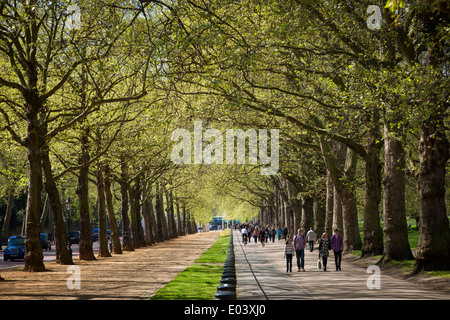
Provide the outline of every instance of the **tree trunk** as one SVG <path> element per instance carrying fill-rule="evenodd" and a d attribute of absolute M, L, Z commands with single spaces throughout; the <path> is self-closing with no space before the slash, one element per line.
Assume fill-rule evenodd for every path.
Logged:
<path fill-rule="evenodd" d="M 105 195 L 106 205 L 108 216 L 110 223 L 111 234 L 112 242 L 112 252 L 115 254 L 122 254 L 122 250 L 120 241 L 119 232 L 116 219 L 114 212 L 113 202 L 111 190 L 110 173 L 109 165 L 107 164 L 103 167 L 104 177 L 104 183 Z"/>
<path fill-rule="evenodd" d="M 386 263 L 392 260 L 410 260 L 414 259 L 409 245 L 405 204 L 405 159 L 404 150 L 400 138 L 401 132 L 389 132 L 389 122 L 384 128 L 385 143 L 384 160 L 384 182 L 383 199 L 384 227 L 385 243 L 383 255 L 381 262 Z"/>
<path fill-rule="evenodd" d="M 98 201 L 99 233 L 99 248 L 98 257 L 112 257 L 108 249 L 108 243 L 106 231 L 107 230 L 106 221 L 106 205 L 105 192 L 104 181 L 102 169 L 100 166 L 97 169 L 97 185 Z"/>
<path fill-rule="evenodd" d="M 149 210 L 150 203 L 147 199 L 143 199 L 142 202 L 142 213 L 144 218 L 145 228 L 145 240 L 147 245 L 150 246 L 154 244 L 155 244 L 155 242 L 152 230 L 152 226 L 150 221 L 150 217 Z"/>
<path fill-rule="evenodd" d="M 154 243 L 152 231 L 148 206 L 150 205 L 149 203 L 148 196 L 147 183 L 143 183 L 143 189 L 141 195 L 142 211 L 142 215 L 144 219 L 145 230 L 144 235 L 145 233 L 145 239 L 146 245 L 150 246 Z"/>
<path fill-rule="evenodd" d="M 129 193 L 130 211 L 131 226 L 132 240 L 133 248 L 136 248 L 135 249 L 140 247 L 139 238 L 139 233 L 138 220 L 137 216 L 136 207 L 135 194 L 137 186 L 136 185 L 136 179 L 134 185 L 129 187 L 128 190 Z"/>
<path fill-rule="evenodd" d="M 180 208 L 178 201 L 176 204 L 177 217 L 178 227 L 178 236 L 182 236 L 183 234 L 182 226 L 182 222 Z"/>
<path fill-rule="evenodd" d="M 182 227 L 183 231 L 183 235 L 186 235 L 187 233 L 187 216 L 186 207 L 184 203 L 183 206 L 183 211 L 182 209 L 183 215 L 183 222 Z"/>
<path fill-rule="evenodd" d="M 42 148 L 41 161 L 45 178 L 45 188 L 47 193 L 48 199 L 53 216 L 53 225 L 55 244 L 56 258 L 56 262 L 63 265 L 73 265 L 72 255 L 67 246 L 68 242 L 64 220 L 63 208 L 61 206 L 61 202 L 60 195 L 53 177 L 49 155 L 47 146 Z"/>
<path fill-rule="evenodd" d="M 325 226 L 325 230 L 324 230 L 328 235 L 329 238 L 331 238 L 333 225 L 333 217 L 334 195 L 334 186 L 331 175 L 330 174 L 328 170 L 327 171 L 327 181 L 326 202 L 326 209 Z"/>
<path fill-rule="evenodd" d="M 170 200 L 169 195 L 169 191 L 166 190 L 164 193 L 166 203 L 166 207 L 165 212 L 166 212 L 168 228 L 168 234 L 170 239 L 174 238 L 173 229 L 172 213 Z"/>
<path fill-rule="evenodd" d="M 175 218 L 174 207 L 173 196 L 173 192 L 171 189 L 168 194 L 169 194 L 169 201 L 170 215 L 172 231 L 172 236 L 173 238 L 177 238 L 178 236 L 177 228 Z"/>
<path fill-rule="evenodd" d="M 344 247 L 343 252 L 349 252 L 355 250 L 360 250 L 362 247 L 362 243 L 359 231 L 358 220 L 357 202 L 354 179 L 356 172 L 357 156 L 355 152 L 349 148 L 347 148 L 347 154 L 345 168 L 344 167 L 345 175 L 345 179 L 344 183 L 339 184 L 338 193 L 340 193 L 340 198 L 342 203 L 343 237 Z M 335 180 L 335 186 L 337 183 Z"/>
<path fill-rule="evenodd" d="M 168 233 L 168 227 L 167 222 L 165 216 L 164 210 L 163 191 L 164 193 L 162 186 L 160 189 L 160 185 L 157 181 L 156 188 L 156 201 L 155 208 L 157 220 L 157 225 L 158 233 L 160 241 L 168 240 L 170 239 Z"/>
<path fill-rule="evenodd" d="M 329 236 L 331 239 L 331 237 L 333 230 L 337 228 L 337 229 L 341 230 L 341 235 L 344 236 L 343 229 L 343 221 L 342 206 L 342 202 L 339 194 L 335 186 L 334 190 L 334 194 L 333 197 L 334 201 L 333 206 L 333 211 L 332 230 Z"/>
<path fill-rule="evenodd" d="M 89 191 L 88 187 L 89 183 L 89 167 L 88 163 L 90 159 L 88 138 L 89 134 L 89 128 L 85 125 L 82 129 L 81 142 L 81 152 L 79 160 L 79 164 L 84 166 L 79 169 L 78 183 L 76 192 L 79 200 L 80 232 L 79 255 L 79 260 L 94 260 L 96 259 L 93 252 L 92 236 L 91 235 L 92 229 L 90 221 L 89 202 Z"/>
<path fill-rule="evenodd" d="M 133 190 L 135 206 L 137 222 L 138 238 L 138 242 L 140 247 L 145 247 L 146 243 L 142 224 L 141 205 L 141 180 L 139 176 L 135 178 L 135 185 Z"/>
<path fill-rule="evenodd" d="M 322 196 L 318 195 L 319 196 L 314 197 L 314 226 L 313 228 L 318 238 L 319 237 L 320 237 L 325 230 L 326 208 L 326 200 L 322 193 Z"/>
<path fill-rule="evenodd" d="M 306 232 L 310 229 L 309 228 L 313 227 L 313 214 L 314 216 L 313 207 L 314 201 L 312 197 L 310 196 L 305 196 L 303 197 L 302 206 L 302 218 L 301 227 L 305 233 Z"/>
<path fill-rule="evenodd" d="M 188 234 L 192 234 L 197 233 L 197 230 L 195 221 L 193 217 L 192 217 L 189 212 L 187 215 L 188 225 L 187 224 L 188 231 L 187 229 Z"/>
<path fill-rule="evenodd" d="M 342 202 L 343 229 L 343 239 L 344 245 L 343 252 L 350 252 L 354 250 L 360 250 L 362 246 L 362 243 L 359 231 L 358 222 L 358 217 L 356 197 L 354 190 L 348 190 L 344 196 Z"/>
<path fill-rule="evenodd" d="M 48 194 L 47 194 L 44 202 L 44 206 L 42 210 L 42 213 L 40 218 L 41 228 L 41 232 L 45 233 L 45 226 L 48 215 L 49 209 L 49 201 Z M 41 151 L 42 153 L 42 150 Z M 44 186 L 45 188 L 45 185 Z"/>
<path fill-rule="evenodd" d="M 381 228 L 379 214 L 379 204 L 381 200 L 381 183 L 382 177 L 380 159 L 381 145 L 381 136 L 379 126 L 379 113 L 377 107 L 374 107 L 366 122 L 367 132 L 367 138 L 368 142 L 366 147 L 365 168 L 364 219 L 363 236 L 364 240 L 362 248 L 362 256 L 382 255 L 383 251 L 383 234 Z"/>
<path fill-rule="evenodd" d="M 150 198 L 149 201 L 149 208 L 148 206 L 149 212 L 150 222 L 152 229 L 152 230 L 154 237 L 154 242 L 156 243 L 160 242 L 159 236 L 158 234 L 157 223 L 155 215 L 155 207 L 153 203 L 153 198 Z"/>
<path fill-rule="evenodd" d="M 122 154 L 121 159 L 121 176 L 119 181 L 121 193 L 121 207 L 122 225 L 123 247 L 123 251 L 134 251 L 133 245 L 131 237 L 130 226 L 130 220 L 128 215 L 129 199 L 128 190 L 129 186 L 128 181 L 128 167 L 125 159 Z"/>
<path fill-rule="evenodd" d="M 445 112 L 444 106 L 437 106 L 428 119 L 421 124 L 420 129 L 419 154 L 419 165 L 418 184 L 420 205 L 419 242 L 416 251 L 416 262 L 414 268 L 414 274 L 422 271 L 443 270 L 450 270 L 450 234 L 449 221 L 447 215 L 445 203 L 445 181 L 446 165 L 450 156 L 449 149 L 450 144 L 446 136 L 443 119 Z"/>
<path fill-rule="evenodd" d="M 32 103 L 27 103 L 28 132 L 27 137 L 27 143 L 29 167 L 28 175 L 29 179 L 28 186 L 28 192 L 25 223 L 26 223 L 25 232 L 25 253 L 24 260 L 25 262 L 24 271 L 44 271 L 45 267 L 43 261 L 43 251 L 40 239 L 40 224 L 41 202 L 41 194 L 43 187 L 41 161 L 41 139 L 39 129 L 38 113 L 41 107 L 35 107 Z"/>
<path fill-rule="evenodd" d="M 345 165 L 342 171 L 334 160 L 334 158 L 327 141 L 323 138 L 320 138 L 320 146 L 324 156 L 324 160 L 331 175 L 337 192 L 334 196 L 336 201 L 337 194 L 342 204 L 343 237 L 344 247 L 344 251 L 360 250 L 362 246 L 362 242 L 359 234 L 358 219 L 356 196 L 354 179 L 356 172 L 357 156 L 355 152 L 347 147 Z M 334 216 L 338 215 L 337 214 L 336 210 L 334 210 Z"/>
<path fill-rule="evenodd" d="M 450 230 L 445 203 L 445 182 L 446 166 L 450 156 L 449 148 L 450 144 L 447 138 L 447 119 L 449 107 L 448 96 L 448 84 L 448 75 L 443 75 L 443 71 L 448 69 L 447 56 L 442 45 L 440 30 L 437 25 L 444 23 L 448 24 L 448 13 L 435 9 L 429 4 L 419 12 L 418 18 L 423 29 L 423 33 L 428 45 L 428 49 L 425 58 L 429 72 L 427 76 L 427 86 L 431 78 L 434 82 L 431 88 L 420 88 L 430 93 L 425 95 L 422 103 L 426 106 L 425 119 L 420 125 L 419 158 L 418 186 L 419 192 L 419 241 L 416 251 L 416 260 L 413 273 L 424 271 L 445 270 L 450 270 Z"/>
<path fill-rule="evenodd" d="M 13 206 L 14 204 L 14 196 L 13 189 L 9 187 L 8 192 L 8 200 L 7 207 L 4 220 L 2 233 L 2 237 L 0 241 L 5 242 L 6 242 L 9 237 L 9 229 Z"/>

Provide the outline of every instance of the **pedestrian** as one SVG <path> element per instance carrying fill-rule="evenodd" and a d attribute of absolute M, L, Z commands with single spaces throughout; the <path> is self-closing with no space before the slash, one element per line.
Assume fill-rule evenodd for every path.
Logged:
<path fill-rule="evenodd" d="M 285 243 L 284 252 L 284 256 L 286 259 L 286 272 L 289 272 L 289 270 L 292 274 L 292 263 L 293 257 L 295 250 L 294 246 L 291 241 L 290 239 L 287 239 Z"/>
<path fill-rule="evenodd" d="M 280 241 L 281 237 L 282 231 L 279 226 L 278 229 L 276 231 L 278 237 L 278 241 Z"/>
<path fill-rule="evenodd" d="M 269 228 L 270 227 L 266 226 L 265 231 L 265 243 L 268 243 L 270 232 Z"/>
<path fill-rule="evenodd" d="M 265 231 L 262 227 L 260 230 L 259 237 L 260 235 L 260 241 L 262 245 L 263 248 L 265 245 L 265 238 L 266 236 Z"/>
<path fill-rule="evenodd" d="M 304 250 L 306 242 L 306 238 L 303 234 L 303 229 L 298 229 L 297 234 L 293 239 L 293 242 L 295 249 L 297 260 L 298 272 L 302 271 L 305 272 L 304 265 Z"/>
<path fill-rule="evenodd" d="M 307 238 L 309 246 L 310 252 L 313 252 L 314 248 L 314 244 L 315 238 L 316 236 L 314 231 L 313 231 L 311 227 L 307 234 Z"/>
<path fill-rule="evenodd" d="M 253 234 L 253 236 L 255 243 L 257 243 L 258 235 L 258 229 L 255 227 Z"/>
<path fill-rule="evenodd" d="M 241 231 L 242 235 L 242 240 L 245 246 L 247 244 L 247 240 L 248 232 L 246 228 L 244 227 L 246 226 L 244 226 Z"/>
<path fill-rule="evenodd" d="M 337 271 L 341 271 L 342 250 L 343 248 L 343 239 L 341 235 L 339 234 L 339 230 L 337 227 L 334 231 L 334 235 L 331 238 L 331 249 L 333 250 L 335 258 L 336 270 Z"/>
<path fill-rule="evenodd" d="M 329 241 L 328 236 L 326 232 L 324 232 L 319 242 L 319 259 L 322 258 L 323 266 L 324 271 L 326 271 L 327 263 L 327 259 L 329 255 L 329 251 L 331 248 L 330 239 Z"/>
<path fill-rule="evenodd" d="M 274 227 L 271 229 L 271 233 L 272 243 L 274 243 L 275 239 L 276 231 Z"/>
<path fill-rule="evenodd" d="M 286 240 L 287 240 L 288 230 L 286 225 L 283 229 L 282 234 L 283 232 L 283 239 Z"/>

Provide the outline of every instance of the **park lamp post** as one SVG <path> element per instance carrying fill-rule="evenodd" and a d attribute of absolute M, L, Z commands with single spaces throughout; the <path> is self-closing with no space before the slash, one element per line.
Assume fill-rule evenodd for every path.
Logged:
<path fill-rule="evenodd" d="M 66 218 L 67 223 L 68 241 L 68 249 L 71 255 L 72 253 L 70 237 L 70 218 L 72 206 L 72 203 L 70 198 L 66 198 L 68 199 L 65 201 L 67 213 L 67 220 Z"/>

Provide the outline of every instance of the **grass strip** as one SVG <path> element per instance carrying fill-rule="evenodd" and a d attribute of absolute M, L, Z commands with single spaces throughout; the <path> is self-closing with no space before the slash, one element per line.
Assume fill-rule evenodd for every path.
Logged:
<path fill-rule="evenodd" d="M 200 257 L 196 260 L 194 264 L 184 270 L 173 280 L 164 287 L 158 290 L 156 294 L 149 299 L 152 300 L 213 300 L 221 279 L 223 269 L 228 253 L 228 249 L 230 238 L 230 231 L 225 229 L 219 236 L 218 240 Z"/>

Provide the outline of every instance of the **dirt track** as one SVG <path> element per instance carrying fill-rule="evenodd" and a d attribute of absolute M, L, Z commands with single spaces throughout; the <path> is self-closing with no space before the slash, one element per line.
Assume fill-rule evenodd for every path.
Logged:
<path fill-rule="evenodd" d="M 40 300 L 55 299 L 146 299 L 155 294 L 158 289 L 164 286 L 192 263 L 217 240 L 220 232 L 209 232 L 183 236 L 148 247 L 137 249 L 133 252 L 125 252 L 121 255 L 114 255 L 110 258 L 99 258 L 95 261 L 81 261 L 74 259 L 75 265 L 79 267 L 81 276 L 80 289 L 68 289 L 67 282 L 72 273 L 67 273 L 68 266 L 59 265 L 54 262 L 44 263 L 47 271 L 38 273 L 23 272 L 21 267 L 1 271 L 1 275 L 6 281 L 0 281 L 0 300 L 17 299 L 36 299 Z"/>

